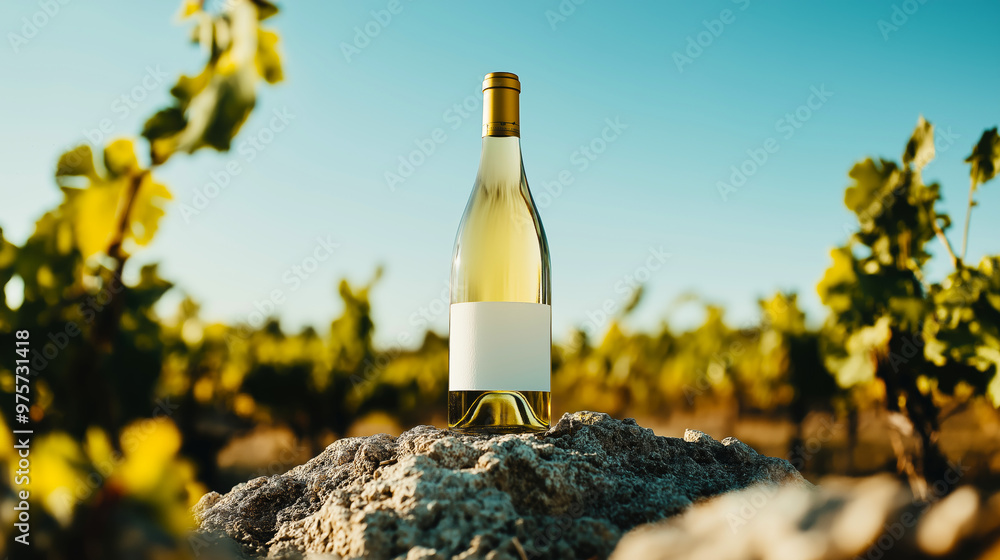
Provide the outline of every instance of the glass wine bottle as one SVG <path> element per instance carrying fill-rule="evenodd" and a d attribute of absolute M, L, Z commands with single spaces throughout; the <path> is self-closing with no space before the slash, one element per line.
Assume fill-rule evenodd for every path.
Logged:
<path fill-rule="evenodd" d="M 457 234 L 452 262 L 449 323 L 449 387 L 448 406 L 449 428 L 465 432 L 502 433 L 545 431 L 550 423 L 551 330 L 550 263 L 546 237 L 524 173 L 519 140 L 519 78 L 513 73 L 497 72 L 486 75 L 483 85 L 484 95 L 482 149 L 479 170 Z"/>

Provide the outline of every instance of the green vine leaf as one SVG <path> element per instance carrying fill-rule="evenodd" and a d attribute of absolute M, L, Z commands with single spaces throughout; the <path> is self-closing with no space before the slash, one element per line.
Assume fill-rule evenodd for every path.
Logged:
<path fill-rule="evenodd" d="M 948 215 L 936 213 L 935 204 L 940 197 L 938 184 L 924 184 L 918 171 L 908 167 L 900 168 L 892 161 L 867 159 L 856 164 L 849 173 L 853 183 L 846 189 L 844 203 L 858 217 L 859 229 L 854 238 L 870 249 L 871 255 L 882 266 L 893 266 L 900 269 L 919 269 L 931 257 L 924 246 L 936 236 L 934 225 L 935 220 L 948 222 Z M 918 148 L 916 153 L 926 153 L 926 149 Z"/>
<path fill-rule="evenodd" d="M 891 336 L 891 319 L 883 316 L 872 325 L 863 327 L 853 332 L 848 338 L 846 344 L 846 357 L 838 360 L 828 361 L 828 365 L 834 373 L 838 385 L 843 388 L 847 388 L 874 381 L 876 371 L 876 361 L 875 356 L 887 346 Z"/>
<path fill-rule="evenodd" d="M 67 177 L 82 176 L 93 180 L 97 178 L 96 170 L 94 166 L 92 150 L 89 145 L 82 145 L 71 150 L 61 155 L 58 161 L 55 174 L 57 179 Z"/>
<path fill-rule="evenodd" d="M 932 286 L 930 295 L 935 305 L 935 311 L 924 326 L 925 354 L 929 361 L 942 368 L 948 368 L 952 375 L 961 378 L 951 380 L 951 385 L 960 380 L 966 381 L 983 390 L 988 377 L 1000 369 L 1000 256 L 985 257 L 977 268 L 965 267 L 952 273 L 939 284 Z"/>
<path fill-rule="evenodd" d="M 204 147 L 226 152 L 256 103 L 256 84 L 260 80 L 273 84 L 283 80 L 281 58 L 277 50 L 278 34 L 260 27 L 261 21 L 277 13 L 277 7 L 263 0 L 236 0 L 224 13 L 214 16 L 202 11 L 198 3 L 186 2 L 181 15 L 196 20 L 194 36 L 209 55 L 205 68 L 196 76 L 181 76 L 171 91 L 175 104 L 158 112 L 147 120 L 142 135 L 150 141 L 151 158 L 154 164 L 161 164 L 178 152 L 192 153 Z"/>
<path fill-rule="evenodd" d="M 971 153 L 965 161 L 971 164 L 972 189 L 991 180 L 995 177 L 1000 166 L 1000 136 L 998 136 L 998 129 L 995 127 L 985 131 Z"/>
<path fill-rule="evenodd" d="M 104 175 L 96 169 L 89 146 L 78 147 L 62 155 L 57 168 L 57 179 L 61 184 L 65 199 L 57 211 L 58 218 L 72 226 L 72 238 L 82 257 L 86 259 L 107 250 L 118 223 L 119 213 L 123 208 L 133 180 L 139 180 L 138 190 L 130 211 L 124 240 L 139 245 L 148 245 L 157 230 L 160 218 L 164 215 L 164 204 L 173 197 L 168 188 L 154 180 L 151 174 L 141 170 L 132 141 L 123 139 L 112 142 L 103 152 Z M 76 177 L 84 177 L 83 183 L 65 181 Z M 85 163 L 80 157 L 89 157 Z"/>
<path fill-rule="evenodd" d="M 920 116 L 916 127 L 904 151 L 903 158 L 903 164 L 908 167 L 912 165 L 915 169 L 920 170 L 935 157 L 935 153 L 933 129 L 933 125 Z"/>

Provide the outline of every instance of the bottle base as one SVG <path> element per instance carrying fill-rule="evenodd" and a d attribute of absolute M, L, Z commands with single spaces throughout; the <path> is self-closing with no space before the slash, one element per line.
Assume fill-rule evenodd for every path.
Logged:
<path fill-rule="evenodd" d="M 543 432 L 549 429 L 550 422 L 550 391 L 449 391 L 448 406 L 449 428 L 463 433 L 476 434 L 498 434 Z"/>

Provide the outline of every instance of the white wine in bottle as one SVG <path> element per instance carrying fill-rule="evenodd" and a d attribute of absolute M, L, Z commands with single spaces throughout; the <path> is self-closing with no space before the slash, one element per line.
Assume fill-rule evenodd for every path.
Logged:
<path fill-rule="evenodd" d="M 519 142 L 519 78 L 513 73 L 497 72 L 486 75 L 483 85 L 484 101 L 481 164 L 457 234 L 452 264 L 449 342 L 449 389 L 448 404 L 449 428 L 465 432 L 477 433 L 507 433 L 545 431 L 550 423 L 551 328 L 550 265 L 546 238 L 524 173 Z"/>

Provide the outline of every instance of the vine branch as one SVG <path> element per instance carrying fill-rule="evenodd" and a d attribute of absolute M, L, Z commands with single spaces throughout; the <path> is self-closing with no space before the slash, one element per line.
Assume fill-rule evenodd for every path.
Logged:
<path fill-rule="evenodd" d="M 967 210 L 962 243 L 961 259 L 964 260 L 967 252 L 967 244 L 970 226 L 972 208 L 975 206 L 974 197 L 974 193 L 976 186 L 975 178 L 970 180 L 969 200 Z"/>
<path fill-rule="evenodd" d="M 943 231 L 937 221 L 938 216 L 936 216 L 932 221 L 932 226 L 935 233 L 945 248 L 949 256 L 954 267 L 957 269 L 961 266 L 961 259 L 957 257 Z M 963 251 L 963 257 L 964 255 L 964 249 Z"/>

